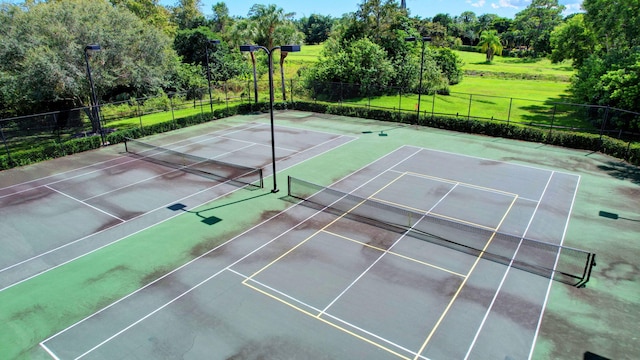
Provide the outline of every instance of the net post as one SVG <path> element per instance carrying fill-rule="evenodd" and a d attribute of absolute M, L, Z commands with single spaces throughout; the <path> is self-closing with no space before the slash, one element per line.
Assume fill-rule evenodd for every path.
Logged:
<path fill-rule="evenodd" d="M 289 174 L 287 177 L 287 186 L 288 184 L 287 189 L 288 193 L 286 194 L 289 196 L 291 196 L 291 184 L 292 178 Z"/>
<path fill-rule="evenodd" d="M 124 143 L 125 147 L 125 151 L 126 153 L 130 152 L 128 150 L 127 143 L 129 139 L 127 138 L 126 137 Z"/>

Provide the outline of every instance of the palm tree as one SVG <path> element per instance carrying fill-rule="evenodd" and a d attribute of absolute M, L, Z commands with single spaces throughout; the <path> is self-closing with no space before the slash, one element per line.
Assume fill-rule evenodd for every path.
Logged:
<path fill-rule="evenodd" d="M 503 48 L 500 38 L 496 30 L 488 30 L 482 32 L 479 43 L 482 52 L 486 52 L 486 61 L 490 63 L 493 59 L 495 53 L 501 55 Z"/>

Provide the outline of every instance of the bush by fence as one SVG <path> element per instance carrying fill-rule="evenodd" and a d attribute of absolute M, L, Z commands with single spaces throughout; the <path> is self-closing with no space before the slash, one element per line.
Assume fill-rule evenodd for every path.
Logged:
<path fill-rule="evenodd" d="M 484 95 L 452 93 L 449 97 L 435 94 L 422 96 L 420 114 L 413 107 L 418 98 L 416 94 L 406 94 L 400 89 L 386 89 L 389 93 L 397 92 L 391 103 L 372 98 L 344 99 L 341 94 L 324 102 L 318 102 L 299 82 L 289 81 L 288 102 L 275 103 L 276 109 L 295 108 L 308 111 L 415 124 L 450 130 L 481 134 L 603 152 L 638 165 L 639 134 L 611 126 L 618 124 L 628 125 L 637 123 L 639 114 L 606 107 L 556 103 L 548 104 L 538 101 L 510 98 L 501 104 Z M 0 169 L 24 165 L 100 147 L 103 140 L 111 144 L 119 143 L 126 137 L 136 138 L 147 135 L 164 132 L 224 117 L 256 111 L 269 111 L 264 84 L 260 86 L 260 102 L 254 103 L 252 83 L 246 85 L 236 84 L 232 87 L 225 84 L 212 90 L 212 103 L 207 99 L 190 99 L 184 94 L 173 94 L 156 98 L 136 99 L 102 106 L 103 139 L 92 133 L 90 123 L 85 119 L 88 108 L 70 110 L 65 114 L 58 112 L 0 120 L 0 133 L 5 152 L 0 157 Z M 566 117 L 577 113 L 594 115 L 602 120 L 599 128 L 583 129 L 556 125 L 559 119 L 568 124 Z M 437 106 L 437 102 L 458 103 L 457 113 L 447 113 Z M 336 89 L 353 88 L 359 85 L 334 83 L 324 85 Z M 284 94 L 281 88 L 276 94 Z"/>

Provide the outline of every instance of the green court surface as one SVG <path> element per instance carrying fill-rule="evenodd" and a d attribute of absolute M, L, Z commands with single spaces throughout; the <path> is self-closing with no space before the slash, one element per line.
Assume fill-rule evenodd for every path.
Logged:
<path fill-rule="evenodd" d="M 262 169 L 265 188 L 246 186 L 246 182 L 260 183 L 254 178 L 238 183 L 174 167 L 125 153 L 123 144 L 0 173 L 0 244 L 3 249 L 0 258 L 0 356 L 9 359 L 80 359 L 186 358 L 229 359 L 289 358 L 324 359 L 584 359 L 588 353 L 611 359 L 637 359 L 640 291 L 638 271 L 640 216 L 640 170 L 623 162 L 599 154 L 528 143 L 360 119 L 291 111 L 276 113 L 277 183 L 272 177 L 269 114 L 234 117 L 143 139 L 147 143 L 197 156 L 221 162 Z M 581 274 L 582 254 L 596 253 L 597 264 L 586 287 L 575 288 L 576 278 L 558 273 Z M 556 251 L 560 246 L 579 250 Z"/>

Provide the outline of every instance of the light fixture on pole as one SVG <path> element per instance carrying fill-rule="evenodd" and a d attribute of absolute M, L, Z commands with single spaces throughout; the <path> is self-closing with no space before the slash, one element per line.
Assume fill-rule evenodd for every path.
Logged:
<path fill-rule="evenodd" d="M 210 109 L 213 114 L 212 96 L 211 89 L 211 78 L 210 74 L 209 57 L 209 45 L 215 45 L 220 43 L 220 40 L 207 40 L 206 45 L 205 43 L 206 55 L 206 65 L 207 75 L 208 85 L 208 89 L 210 104 Z"/>
<path fill-rule="evenodd" d="M 417 106 L 417 117 L 419 121 L 420 115 L 421 95 L 422 91 L 423 71 L 424 62 L 425 44 L 427 42 L 431 42 L 431 37 L 425 36 L 421 38 L 422 45 L 421 54 L 420 74 L 419 81 L 418 103 Z M 415 42 L 417 39 L 413 35 L 409 37 L 405 37 L 405 41 L 410 42 Z"/>
<path fill-rule="evenodd" d="M 105 135 L 101 125 L 100 114 L 96 93 L 89 62 L 89 51 L 100 51 L 101 49 L 100 45 L 96 44 L 91 44 L 84 47 L 84 52 L 88 77 L 90 83 L 91 91 L 91 109 L 93 130 L 100 133 L 101 139 L 103 146 L 106 142 L 105 139 Z"/>
<path fill-rule="evenodd" d="M 280 51 L 293 52 L 299 52 L 301 48 L 300 45 L 287 45 L 277 46 L 270 49 L 263 46 L 255 45 L 240 45 L 240 52 L 250 52 L 252 53 L 258 50 L 263 50 L 267 53 L 268 59 L 269 84 L 270 96 L 270 114 L 271 136 L 272 155 L 273 175 L 273 186 L 272 193 L 276 193 L 280 190 L 277 188 L 276 171 L 275 139 L 274 134 L 274 108 L 273 110 L 274 96 L 273 71 L 273 63 L 272 54 L 275 50 L 280 49 Z"/>

